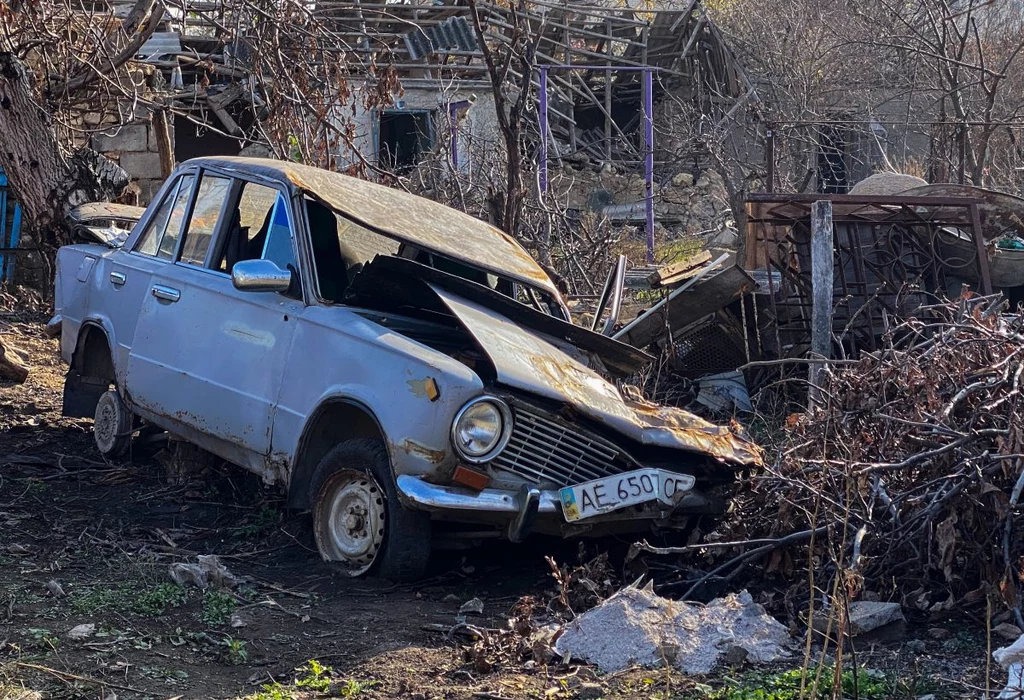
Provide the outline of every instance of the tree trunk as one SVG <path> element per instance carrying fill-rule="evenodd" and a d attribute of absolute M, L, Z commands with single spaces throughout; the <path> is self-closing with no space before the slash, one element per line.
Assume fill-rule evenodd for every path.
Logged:
<path fill-rule="evenodd" d="M 60 147 L 50 114 L 44 104 L 34 76 L 20 59 L 11 52 L 0 52 L 0 163 L 23 209 L 25 227 L 44 250 L 52 251 L 69 240 L 65 216 L 71 208 L 88 201 L 107 199 L 120 193 L 128 183 L 128 176 L 121 168 L 87 148 L 69 156 Z"/>

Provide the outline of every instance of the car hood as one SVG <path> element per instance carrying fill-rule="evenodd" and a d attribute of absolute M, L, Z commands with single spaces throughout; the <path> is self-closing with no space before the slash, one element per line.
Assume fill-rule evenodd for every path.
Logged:
<path fill-rule="evenodd" d="M 762 464 L 762 450 L 728 427 L 718 426 L 686 411 L 645 401 L 638 394 L 627 397 L 586 363 L 587 357 L 567 344 L 541 337 L 513 323 L 503 315 L 458 296 L 435 284 L 430 284 L 431 288 L 473 336 L 491 360 L 500 383 L 550 399 L 570 404 L 582 414 L 641 444 L 671 448 L 704 454 L 733 465 L 754 466 Z"/>

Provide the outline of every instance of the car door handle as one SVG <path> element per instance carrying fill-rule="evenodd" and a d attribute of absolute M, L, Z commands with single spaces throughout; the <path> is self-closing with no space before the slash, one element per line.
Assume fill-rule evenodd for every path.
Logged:
<path fill-rule="evenodd" d="M 120 272 L 111 272 L 109 276 L 111 283 L 116 286 L 120 286 L 126 284 L 126 275 Z"/>
<path fill-rule="evenodd" d="M 176 289 L 161 285 L 154 285 L 151 289 L 153 296 L 159 299 L 171 302 L 177 302 L 180 298 L 180 292 Z"/>

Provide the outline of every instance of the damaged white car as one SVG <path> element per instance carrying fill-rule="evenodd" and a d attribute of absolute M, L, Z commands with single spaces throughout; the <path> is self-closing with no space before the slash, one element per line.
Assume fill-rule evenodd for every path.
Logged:
<path fill-rule="evenodd" d="M 506 537 L 517 542 L 533 531 L 569 537 L 680 528 L 694 515 L 722 510 L 716 490 L 731 481 L 737 469 L 760 462 L 760 450 L 728 428 L 625 394 L 609 381 L 642 369 L 649 355 L 573 323 L 555 284 L 517 242 L 483 222 L 425 199 L 332 172 L 277 161 L 239 158 L 203 158 L 185 162 L 172 175 L 127 237 L 66 246 L 58 254 L 56 302 L 63 358 L 70 364 L 63 403 L 66 415 L 95 417 L 95 443 L 106 456 L 123 455 L 140 425 L 154 426 L 286 487 L 291 507 L 312 509 L 319 553 L 354 577 L 371 571 L 399 580 L 422 575 L 434 542 Z"/>

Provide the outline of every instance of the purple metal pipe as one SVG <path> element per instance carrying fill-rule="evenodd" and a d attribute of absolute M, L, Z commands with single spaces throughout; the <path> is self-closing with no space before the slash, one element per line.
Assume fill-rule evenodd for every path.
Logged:
<path fill-rule="evenodd" d="M 654 156 L 653 103 L 653 75 L 652 71 L 645 71 L 643 77 L 644 123 L 645 169 L 646 201 L 645 200 L 646 219 L 647 260 L 648 264 L 654 263 L 654 248 L 655 244 L 654 231 L 654 203 L 653 190 Z"/>
<path fill-rule="evenodd" d="M 547 67 L 540 67 L 540 81 L 539 126 L 541 138 L 540 142 L 539 165 L 539 185 L 541 193 L 546 193 L 548 185 L 547 142 L 548 120 L 547 88 L 548 84 L 548 76 Z"/>

